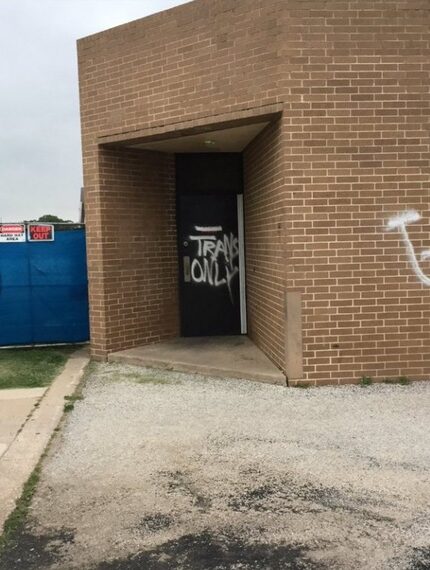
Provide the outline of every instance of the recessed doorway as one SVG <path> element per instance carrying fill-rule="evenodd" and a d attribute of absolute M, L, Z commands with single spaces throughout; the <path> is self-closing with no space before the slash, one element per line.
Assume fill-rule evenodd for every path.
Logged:
<path fill-rule="evenodd" d="M 187 337 L 247 334 L 246 317 L 245 266 L 243 220 L 243 198 L 242 157 L 240 153 L 176 154 L 177 224 L 179 262 L 179 280 L 181 335 Z"/>

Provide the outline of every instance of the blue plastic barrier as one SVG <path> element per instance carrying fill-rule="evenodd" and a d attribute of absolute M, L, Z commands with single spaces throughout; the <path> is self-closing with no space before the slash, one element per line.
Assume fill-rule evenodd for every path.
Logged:
<path fill-rule="evenodd" d="M 0 243 L 0 346 L 83 342 L 89 340 L 88 291 L 85 236 L 84 229 L 56 231 L 54 242 Z"/>

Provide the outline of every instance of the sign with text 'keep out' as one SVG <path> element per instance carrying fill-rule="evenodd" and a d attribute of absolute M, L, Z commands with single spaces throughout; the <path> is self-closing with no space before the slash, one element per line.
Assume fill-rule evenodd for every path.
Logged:
<path fill-rule="evenodd" d="M 28 224 L 28 241 L 54 241 L 54 226 L 50 224 L 46 225 L 47 224 Z"/>
<path fill-rule="evenodd" d="M 39 242 L 54 241 L 54 225 L 50 224 L 46 224 L 32 223 L 28 224 L 12 223 L 0 224 L 0 243 L 13 243 L 30 241 L 31 242 Z"/>

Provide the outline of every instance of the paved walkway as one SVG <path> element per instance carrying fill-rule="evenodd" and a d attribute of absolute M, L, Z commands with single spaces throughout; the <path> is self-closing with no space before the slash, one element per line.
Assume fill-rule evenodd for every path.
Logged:
<path fill-rule="evenodd" d="M 0 390 L 0 459 L 15 439 L 18 433 L 27 420 L 37 404 L 46 392 L 47 388 L 38 388 L 28 389 L 30 388 Z"/>
<path fill-rule="evenodd" d="M 20 496 L 24 485 L 36 466 L 63 414 L 65 400 L 65 396 L 73 394 L 82 376 L 89 359 L 87 349 L 81 349 L 72 354 L 62 371 L 48 388 L 7 390 L 0 391 L 0 534 L 5 521 L 14 508 L 16 501 Z"/>

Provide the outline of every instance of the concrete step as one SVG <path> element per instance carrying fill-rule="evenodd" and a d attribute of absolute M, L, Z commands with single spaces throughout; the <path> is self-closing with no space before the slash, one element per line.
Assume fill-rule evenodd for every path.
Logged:
<path fill-rule="evenodd" d="M 244 379 L 286 386 L 286 377 L 270 360 L 247 336 L 230 336 L 225 337 L 178 338 L 173 340 L 116 352 L 109 355 L 109 361 L 175 371 L 201 374 L 207 376 L 227 378 Z"/>

